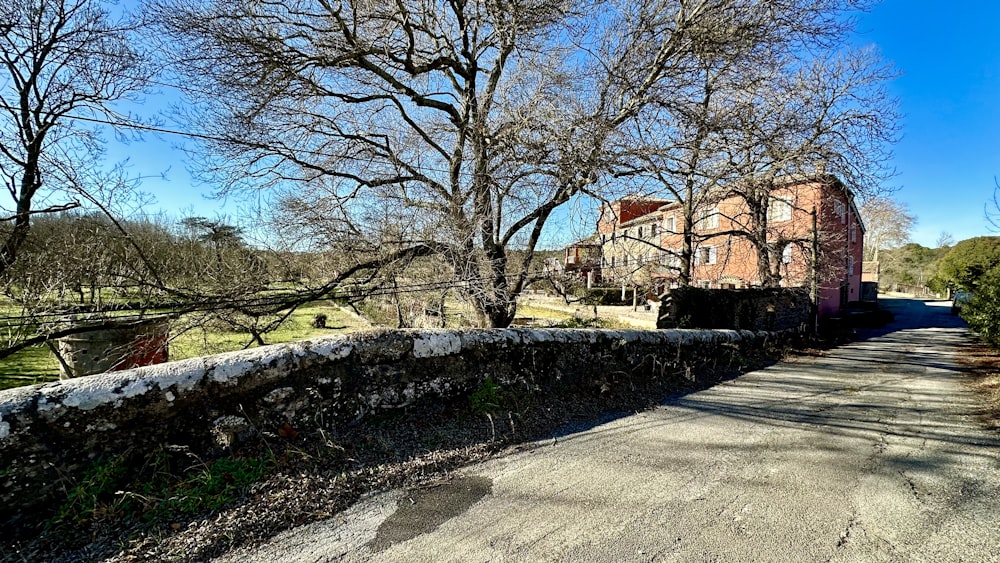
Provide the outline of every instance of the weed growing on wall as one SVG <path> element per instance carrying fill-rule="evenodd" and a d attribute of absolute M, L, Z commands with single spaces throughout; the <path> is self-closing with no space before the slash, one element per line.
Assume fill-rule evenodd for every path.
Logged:
<path fill-rule="evenodd" d="M 502 389 L 491 377 L 487 377 L 480 386 L 470 397 L 471 406 L 473 411 L 477 413 L 489 413 L 500 409 L 502 398 Z"/>
<path fill-rule="evenodd" d="M 155 524 L 169 523 L 181 517 L 217 511 L 241 498 L 249 486 L 264 478 L 275 467 L 275 461 L 268 456 L 253 457 L 236 455 L 204 461 L 181 449 L 160 448 L 136 462 L 123 455 L 104 457 L 94 461 L 78 482 L 67 489 L 66 499 L 48 523 L 48 528 L 69 530 L 83 528 L 91 524 L 117 520 Z"/>
<path fill-rule="evenodd" d="M 118 513 L 120 498 L 116 498 L 115 493 L 127 470 L 124 454 L 115 456 L 101 457 L 94 461 L 78 482 L 67 490 L 66 500 L 59 508 L 49 523 L 56 527 L 73 527 L 85 525 L 95 520 L 103 520 Z"/>

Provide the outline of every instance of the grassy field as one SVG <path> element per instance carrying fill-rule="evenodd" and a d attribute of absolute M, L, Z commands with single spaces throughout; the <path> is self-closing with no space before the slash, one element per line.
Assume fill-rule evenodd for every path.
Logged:
<path fill-rule="evenodd" d="M 275 344 L 334 334 L 343 334 L 366 328 L 368 324 L 327 301 L 319 301 L 299 308 L 279 329 L 263 336 L 267 344 Z M 179 332 L 173 326 L 170 337 L 169 354 L 171 361 L 247 348 L 251 338 L 249 333 L 206 328 L 202 326 Z M 59 379 L 58 361 L 46 346 L 35 346 L 21 351 L 0 361 L 0 389 L 30 385 Z M 572 313 L 535 305 L 524 304 L 518 307 L 518 317 L 540 319 L 558 323 L 572 320 Z M 327 329 L 313 328 L 310 323 L 315 316 L 320 313 L 327 315 Z M 613 327 L 618 325 L 608 320 L 607 325 Z M 455 311 L 465 310 L 455 305 Z M 184 325 L 183 319 L 176 325 Z M 453 311 L 451 316 L 458 318 Z"/>
<path fill-rule="evenodd" d="M 570 313 L 542 306 L 534 305 L 518 304 L 517 316 L 557 321 L 566 321 L 574 316 Z"/>
<path fill-rule="evenodd" d="M 277 344 L 321 336 L 356 331 L 366 326 L 363 322 L 329 302 L 319 301 L 300 308 L 277 330 L 264 336 L 266 344 Z M 58 361 L 46 346 L 36 346 L 21 351 L 0 361 L 0 389 L 34 384 L 59 379 Z M 169 353 L 171 361 L 246 348 L 251 339 L 249 333 L 196 328 L 177 334 L 171 334 Z M 327 329 L 313 328 L 310 323 L 315 316 L 321 313 L 327 315 Z"/>

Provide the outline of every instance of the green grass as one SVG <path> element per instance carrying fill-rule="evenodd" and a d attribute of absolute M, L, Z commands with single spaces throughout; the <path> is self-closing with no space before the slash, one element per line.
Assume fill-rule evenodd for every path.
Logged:
<path fill-rule="evenodd" d="M 543 306 L 525 305 L 518 305 L 517 314 L 517 318 L 530 318 L 547 319 L 563 321 L 574 317 L 571 313 L 559 310 L 547 308 Z"/>
<path fill-rule="evenodd" d="M 328 335 L 348 333 L 364 328 L 364 324 L 351 315 L 345 313 L 329 301 L 318 301 L 299 308 L 276 330 L 263 336 L 267 344 L 277 344 Z M 178 334 L 172 329 L 169 352 L 170 360 L 177 360 L 223 352 L 244 349 L 251 340 L 250 333 L 210 329 L 198 327 Z M 58 362 L 45 345 L 28 348 L 0 361 L 0 389 L 41 383 L 58 379 Z M 310 323 L 316 314 L 327 314 L 327 329 L 313 328 Z"/>
<path fill-rule="evenodd" d="M 106 456 L 94 460 L 79 480 L 66 490 L 66 498 L 47 524 L 54 529 L 65 530 L 84 527 L 93 522 L 116 520 L 144 521 L 157 524 L 175 521 L 181 517 L 214 512 L 239 499 L 251 485 L 273 470 L 276 461 L 270 456 L 254 457 L 232 455 L 206 461 L 196 458 L 194 464 L 185 454 L 159 449 L 138 460 L 128 460 L 125 455 Z"/>
<path fill-rule="evenodd" d="M 356 331 L 366 326 L 352 316 L 345 313 L 328 301 L 318 301 L 299 308 L 276 330 L 262 336 L 267 344 L 274 344 L 290 342 L 334 334 L 342 334 Z M 212 330 L 202 327 L 198 327 L 172 337 L 170 344 L 170 359 L 176 360 L 216 353 L 244 349 L 251 341 L 251 335 L 247 332 Z M 313 328 L 310 323 L 317 314 L 327 314 L 327 328 Z"/>
<path fill-rule="evenodd" d="M 365 328 L 365 324 L 328 301 L 318 301 L 299 308 L 276 330 L 264 335 L 266 344 L 277 344 L 328 335 L 349 333 Z M 251 341 L 251 335 L 247 332 L 229 331 L 216 328 L 196 327 L 182 332 L 176 327 L 184 325 L 185 318 L 172 325 L 169 355 L 171 360 L 178 360 L 224 352 L 245 349 Z M 41 383 L 58 379 L 58 362 L 46 346 L 36 346 L 21 351 L 0 361 L 0 389 Z M 566 312 L 547 308 L 543 306 L 521 305 L 518 309 L 518 317 L 528 317 L 572 323 L 573 315 Z M 327 315 L 327 328 L 319 329 L 311 327 L 311 321 L 318 313 Z M 460 307 L 454 304 L 448 314 L 452 320 L 460 320 L 459 312 L 468 313 Z"/>
<path fill-rule="evenodd" d="M 11 356 L 0 361 L 0 389 L 36 384 L 58 379 L 58 363 L 55 357 L 45 345 L 26 348 L 16 353 Z"/>

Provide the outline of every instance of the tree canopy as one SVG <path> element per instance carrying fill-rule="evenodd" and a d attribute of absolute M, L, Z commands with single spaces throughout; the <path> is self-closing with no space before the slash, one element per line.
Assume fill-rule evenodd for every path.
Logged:
<path fill-rule="evenodd" d="M 994 236 L 986 236 L 967 239 L 955 244 L 941 259 L 938 270 L 940 275 L 951 287 L 968 290 L 976 290 L 984 275 L 991 269 L 1000 264 L 1000 237 Z"/>
<path fill-rule="evenodd" d="M 640 152 L 689 142 L 690 134 L 644 142 L 642 133 L 658 135 L 687 126 L 698 141 L 698 122 L 683 123 L 679 117 L 697 106 L 704 73 L 723 76 L 726 89 L 711 102 L 726 116 L 725 150 L 715 147 L 713 159 L 686 158 L 692 149 L 678 150 L 689 178 L 710 175 L 713 162 L 739 163 L 729 176 L 759 187 L 751 199 L 767 203 L 766 187 L 783 174 L 812 170 L 820 157 L 854 186 L 868 185 L 883 142 L 895 131 L 878 85 L 890 75 L 871 53 L 838 52 L 852 23 L 847 11 L 865 4 L 855 0 L 773 0 L 766 5 L 738 0 L 607 1 L 603 0 L 530 0 L 526 2 L 407 0 L 392 3 L 303 0 L 272 2 L 160 0 L 156 9 L 175 67 L 190 92 L 213 92 L 190 106 L 184 121 L 205 131 L 202 172 L 225 190 L 268 190 L 279 203 L 277 215 L 287 236 L 361 260 L 377 256 L 379 267 L 398 271 L 416 256 L 435 256 L 450 266 L 452 281 L 486 326 L 505 326 L 514 318 L 519 293 L 532 281 L 533 254 L 553 212 L 580 194 L 604 197 L 616 166 L 626 160 L 644 166 Z M 757 227 L 745 230 L 755 235 L 764 256 L 775 251 Z M 658 111 L 669 118 L 657 127 L 645 127 Z M 527 253 L 517 265 L 508 258 L 514 247 Z"/>

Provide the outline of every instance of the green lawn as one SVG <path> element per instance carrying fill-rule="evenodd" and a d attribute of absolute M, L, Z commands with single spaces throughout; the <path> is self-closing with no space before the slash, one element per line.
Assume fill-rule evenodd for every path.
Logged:
<path fill-rule="evenodd" d="M 31 347 L 16 353 L 11 356 L 0 361 L 0 389 L 35 384 L 58 379 L 58 362 L 45 345 Z"/>
<path fill-rule="evenodd" d="M 364 323 L 344 312 L 328 301 L 318 301 L 302 307 L 292 314 L 279 329 L 263 336 L 267 344 L 276 344 L 327 335 L 352 332 L 365 327 Z M 0 361 L 0 389 L 34 384 L 58 379 L 58 362 L 46 346 L 36 346 L 21 351 Z M 172 361 L 222 352 L 244 349 L 251 340 L 249 333 L 238 332 L 212 331 L 197 328 L 178 334 L 171 334 L 169 355 Z M 327 329 L 315 329 L 310 324 L 316 314 L 327 314 Z"/>
<path fill-rule="evenodd" d="M 299 308 L 279 329 L 263 336 L 267 344 L 284 343 L 326 335 L 348 333 L 367 327 L 355 317 L 344 312 L 329 301 L 319 301 Z M 199 327 L 178 333 L 172 326 L 169 354 L 171 360 L 179 360 L 246 348 L 251 339 L 250 333 L 209 330 Z M 46 346 L 36 346 L 21 351 L 0 361 L 0 389 L 34 384 L 58 379 L 58 362 Z M 518 316 L 565 321 L 572 318 L 571 314 L 561 311 L 522 304 L 518 311 Z M 310 323 L 315 316 L 321 313 L 327 315 L 327 329 L 314 329 Z M 456 312 L 450 312 L 450 316 L 455 316 Z M 176 325 L 184 325 L 182 320 Z"/>
<path fill-rule="evenodd" d="M 553 320 L 560 321 L 564 321 L 573 318 L 572 314 L 564 311 L 548 308 L 543 306 L 529 305 L 518 305 L 517 312 L 517 317 L 522 318 L 532 318 Z"/>

